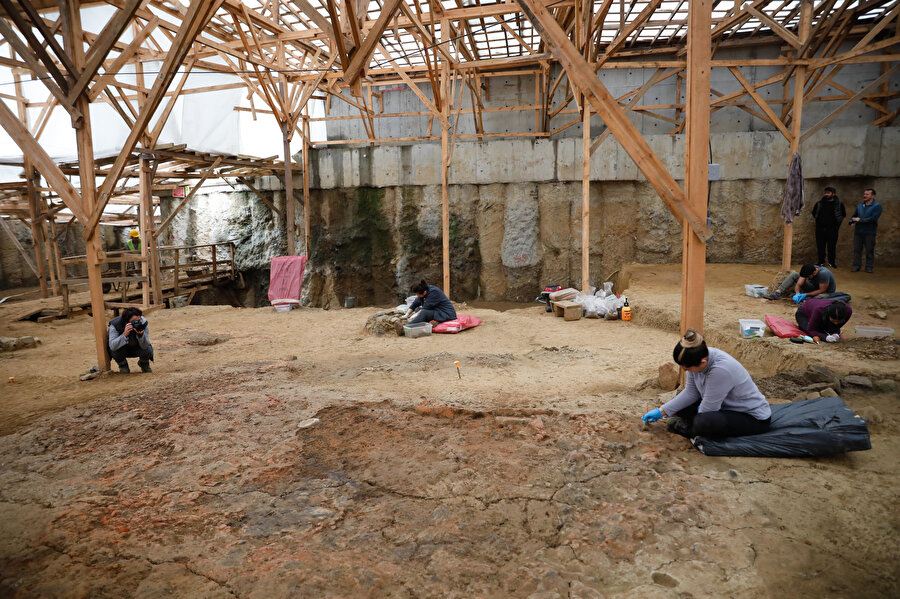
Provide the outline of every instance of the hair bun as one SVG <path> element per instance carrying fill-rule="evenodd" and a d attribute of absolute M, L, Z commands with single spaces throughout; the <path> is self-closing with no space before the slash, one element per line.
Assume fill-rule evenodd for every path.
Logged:
<path fill-rule="evenodd" d="M 693 329 L 688 329 L 683 336 L 681 340 L 681 344 L 683 348 L 690 348 L 699 347 L 704 341 L 702 335 L 697 331 Z"/>

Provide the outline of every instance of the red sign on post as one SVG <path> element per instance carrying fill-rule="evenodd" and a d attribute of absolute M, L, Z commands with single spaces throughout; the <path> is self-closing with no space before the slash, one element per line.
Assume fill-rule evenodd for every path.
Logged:
<path fill-rule="evenodd" d="M 177 198 L 184 198 L 185 196 L 185 191 L 186 191 L 184 187 L 177 187 L 173 189 L 172 197 Z"/>

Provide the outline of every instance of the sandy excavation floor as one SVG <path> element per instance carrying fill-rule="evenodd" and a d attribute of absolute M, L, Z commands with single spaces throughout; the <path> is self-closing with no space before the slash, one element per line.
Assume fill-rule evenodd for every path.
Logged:
<path fill-rule="evenodd" d="M 151 332 L 158 359 L 152 375 L 108 375 L 83 383 L 77 377 L 96 362 L 87 318 L 44 324 L 3 320 L 10 307 L 0 304 L 0 336 L 37 335 L 41 346 L 0 355 L 0 597 L 530 597 L 537 598 L 896 597 L 900 591 L 898 532 L 898 343 L 849 339 L 838 346 L 798 346 L 777 339 L 737 340 L 737 318 L 793 314 L 789 302 L 776 304 L 743 296 L 743 283 L 768 283 L 776 270 L 750 266 L 709 265 L 706 332 L 714 344 L 742 358 L 772 402 L 794 400 L 825 379 L 807 365 L 823 364 L 839 377 L 860 373 L 877 384 L 873 390 L 845 385 L 841 393 L 848 405 L 870 419 L 873 450 L 826 458 L 797 460 L 706 457 L 658 425 L 643 432 L 638 417 L 672 395 L 656 387 L 656 374 L 677 340 L 679 266 L 633 266 L 625 276 L 636 315 L 632 323 L 552 318 L 538 304 L 505 311 L 468 306 L 486 325 L 461 334 L 416 339 L 367 336 L 362 325 L 375 308 L 275 314 L 270 308 L 193 307 L 152 313 Z M 854 323 L 900 327 L 900 272 L 884 269 L 877 278 L 838 273 L 841 286 L 854 295 Z M 320 421 L 304 429 L 297 426 L 313 416 Z M 885 310 L 887 321 L 868 315 Z"/>

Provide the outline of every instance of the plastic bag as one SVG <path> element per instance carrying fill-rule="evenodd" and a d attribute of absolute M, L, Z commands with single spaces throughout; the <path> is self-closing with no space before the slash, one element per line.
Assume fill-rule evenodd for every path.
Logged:
<path fill-rule="evenodd" d="M 417 297 L 415 294 L 411 296 L 407 297 L 404 304 L 401 304 L 395 307 L 394 310 L 399 313 L 405 313 L 410 307 Z"/>
<path fill-rule="evenodd" d="M 608 281 L 603 283 L 603 289 L 596 291 L 595 296 L 603 298 L 612 294 L 613 282 Z"/>
<path fill-rule="evenodd" d="M 606 308 L 601 299 L 592 295 L 581 295 L 574 301 L 582 306 L 584 318 L 602 318 L 606 312 Z"/>

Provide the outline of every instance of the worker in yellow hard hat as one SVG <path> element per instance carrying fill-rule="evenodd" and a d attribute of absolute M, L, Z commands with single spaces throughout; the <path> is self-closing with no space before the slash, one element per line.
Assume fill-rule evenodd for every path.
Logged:
<path fill-rule="evenodd" d="M 131 251 L 140 251 L 141 245 L 140 232 L 136 229 L 132 229 L 129 233 L 129 238 L 126 244 L 127 249 Z"/>

